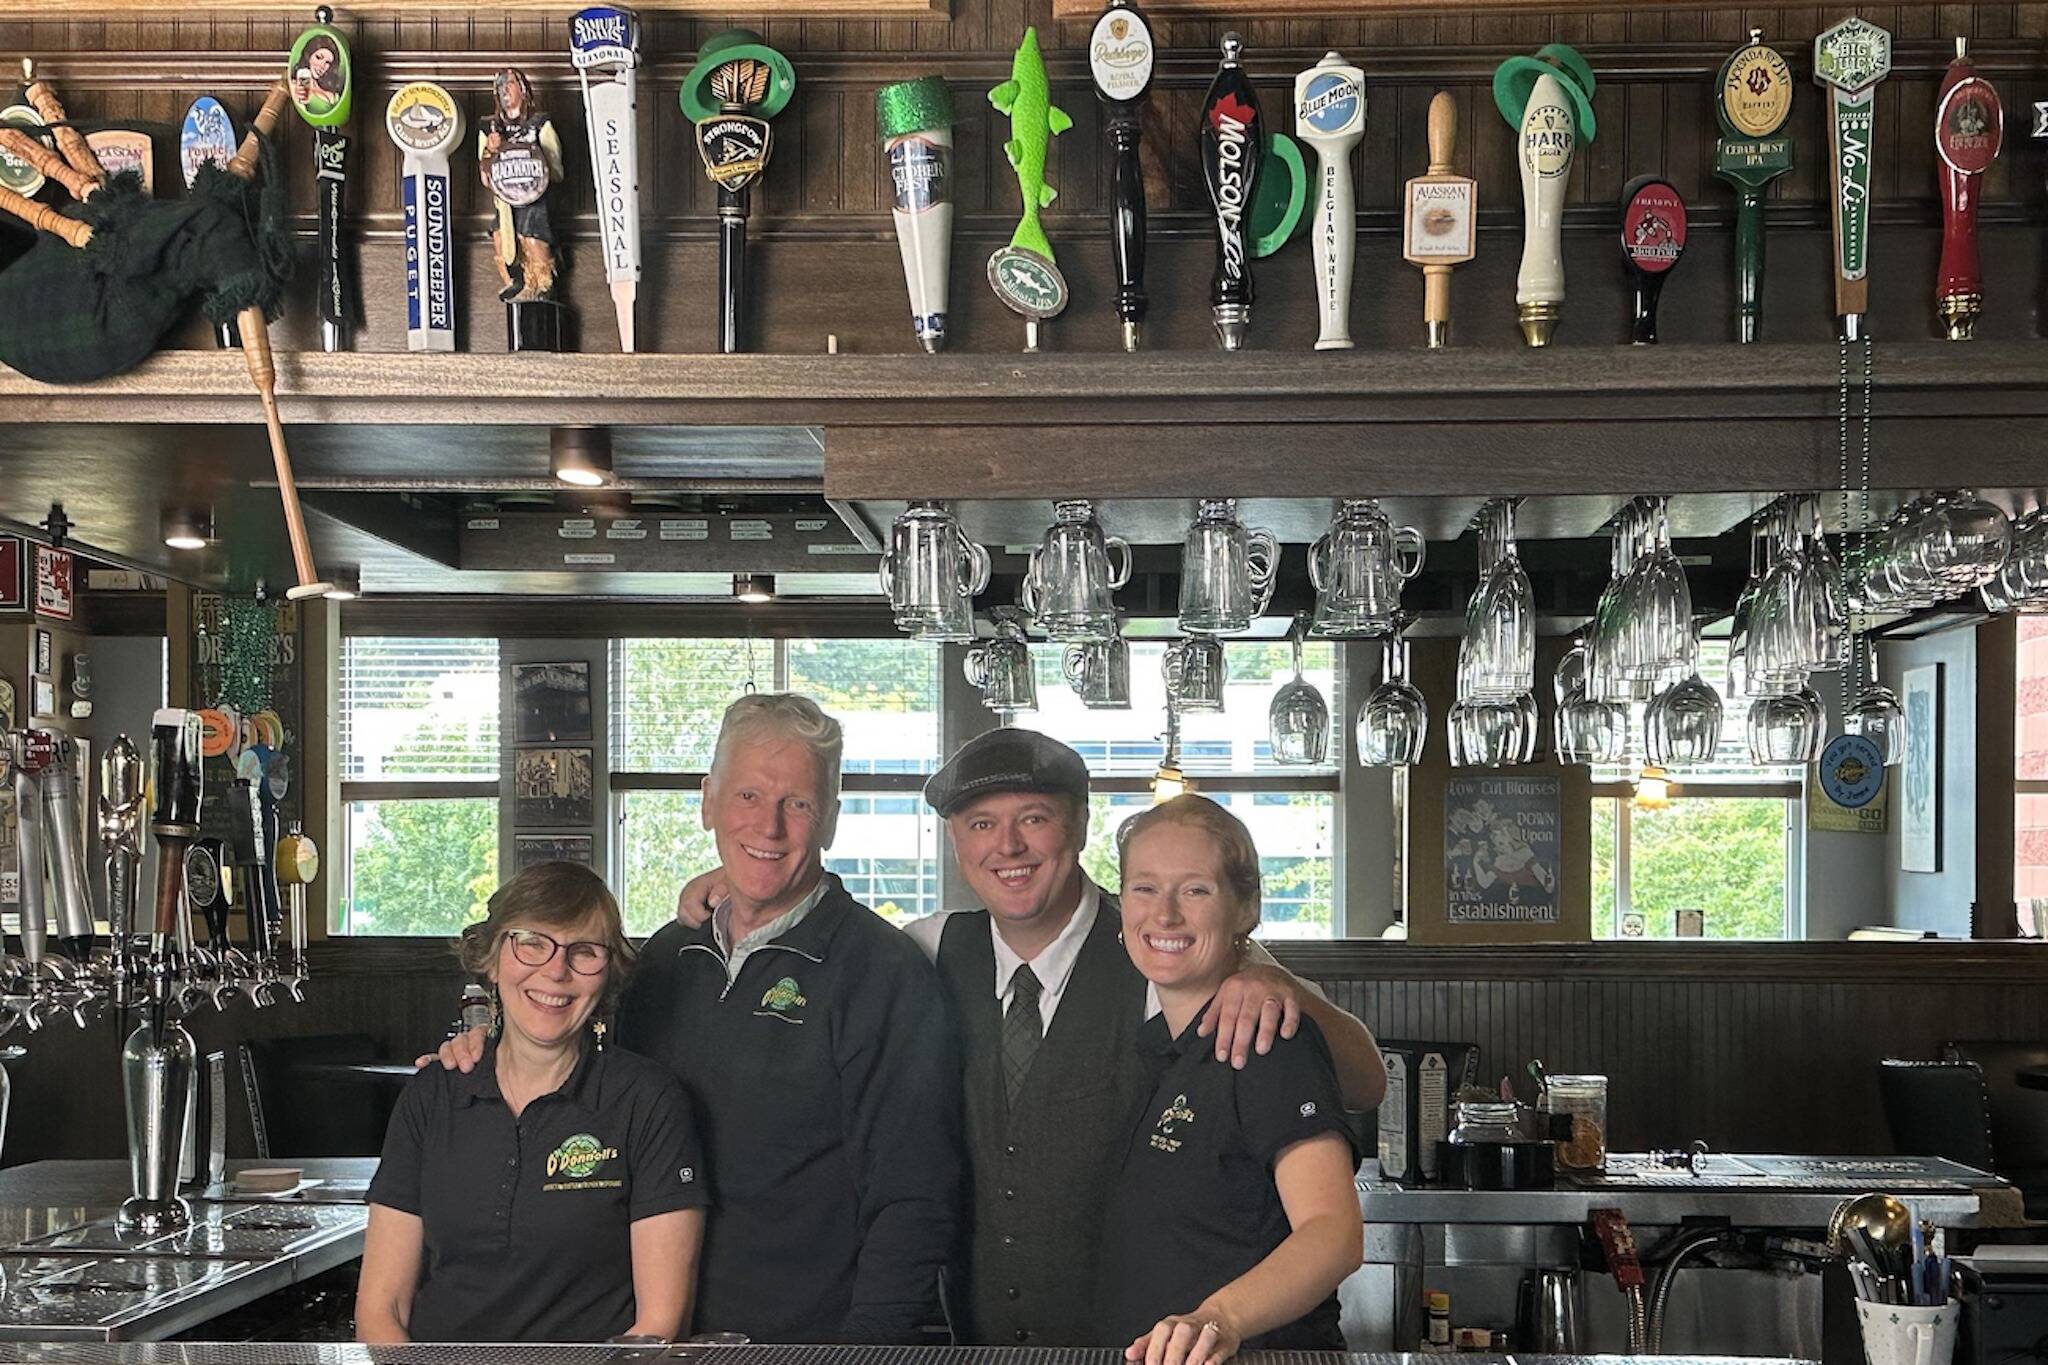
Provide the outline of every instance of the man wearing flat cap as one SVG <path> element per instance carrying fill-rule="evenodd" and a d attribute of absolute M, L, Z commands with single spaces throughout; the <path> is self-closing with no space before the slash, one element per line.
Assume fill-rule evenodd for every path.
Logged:
<path fill-rule="evenodd" d="M 945 819 L 961 873 L 986 909 L 942 912 L 910 923 L 905 931 L 939 966 L 963 1037 L 969 1187 L 967 1285 L 947 1296 L 956 1335 L 969 1344 L 1102 1345 L 1089 1319 L 1101 1218 L 1127 1142 L 1154 1085 L 1135 1038 L 1159 1003 L 1119 942 L 1118 899 L 1091 881 L 1079 864 L 1088 828 L 1089 776 L 1082 756 L 1066 744 L 1031 730 L 1001 727 L 968 741 L 925 784 L 924 799 Z M 1276 1035 L 1292 1036 L 1304 1011 L 1314 1019 L 1331 1049 L 1347 1108 L 1372 1110 L 1385 1090 L 1385 1072 L 1370 1030 L 1281 968 L 1255 943 L 1242 970 L 1226 982 L 1205 1016 L 1200 1031 L 1241 1068 L 1250 1049 L 1268 1050 Z M 718 873 L 706 873 L 685 886 L 678 900 L 678 918 L 700 924 L 724 893 Z"/>
<path fill-rule="evenodd" d="M 967 1292 L 951 1304 L 962 1340 L 984 1344 L 1101 1345 L 1084 1314 L 1093 1294 L 1101 1216 L 1130 1133 L 1153 1087 L 1135 1035 L 1159 1005 L 1120 943 L 1117 898 L 1094 884 L 1079 864 L 1088 826 L 1089 774 L 1073 748 L 1035 731 L 1003 727 L 966 742 L 925 785 L 925 800 L 946 820 L 959 870 L 987 908 L 940 913 L 911 923 L 906 930 L 934 959 L 952 995 L 964 1042 L 970 1196 Z M 1371 1032 L 1276 964 L 1254 944 L 1244 968 L 1227 982 L 1206 1014 L 1201 1031 L 1241 1067 L 1250 1048 L 1268 1049 L 1276 1032 L 1291 1037 L 1302 1011 L 1313 1016 L 1331 1047 L 1348 1108 L 1373 1109 L 1384 1091 L 1385 1073 Z"/>

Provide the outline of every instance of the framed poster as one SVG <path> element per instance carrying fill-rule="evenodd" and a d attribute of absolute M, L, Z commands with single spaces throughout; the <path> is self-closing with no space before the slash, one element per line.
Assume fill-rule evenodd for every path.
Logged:
<path fill-rule="evenodd" d="M 544 862 L 561 861 L 591 866 L 593 858 L 593 840 L 589 835 L 519 834 L 514 839 L 514 873 Z"/>
<path fill-rule="evenodd" d="M 515 828 L 588 827 L 593 819 L 593 777 L 592 750 L 588 748 L 545 748 L 515 752 Z"/>
<path fill-rule="evenodd" d="M 592 740 L 590 664 L 585 660 L 511 665 L 515 721 L 514 742 L 518 744 Z"/>
<path fill-rule="evenodd" d="M 54 718 L 56 712 L 55 691 L 54 686 L 50 679 L 42 677 L 32 678 L 32 719 Z"/>
<path fill-rule="evenodd" d="M 1901 768 L 1900 795 L 1901 869 L 1910 872 L 1936 873 L 1941 871 L 1940 806 L 1941 789 L 1942 665 L 1937 663 L 1907 669 L 1903 671 L 1901 701 L 1906 721 L 1906 752 Z"/>
<path fill-rule="evenodd" d="M 39 614 L 66 621 L 73 619 L 75 606 L 74 587 L 74 560 L 70 552 L 39 544 L 34 549 L 34 610 Z"/>
<path fill-rule="evenodd" d="M 37 626 L 33 631 L 33 648 L 32 673 L 47 676 L 53 672 L 54 656 L 54 645 L 52 632 Z"/>
<path fill-rule="evenodd" d="M 1449 925 L 1512 924 L 1554 926 L 1559 923 L 1560 779 L 1556 777 L 1453 776 L 1446 781 L 1444 796 L 1445 922 Z"/>
<path fill-rule="evenodd" d="M 15 612 L 28 610 L 29 602 L 29 577 L 27 567 L 27 542 L 18 535 L 0 535 L 0 612 Z"/>

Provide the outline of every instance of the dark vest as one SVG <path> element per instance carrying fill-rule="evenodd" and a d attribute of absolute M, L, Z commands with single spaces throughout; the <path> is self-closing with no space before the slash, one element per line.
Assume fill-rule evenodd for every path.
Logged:
<path fill-rule="evenodd" d="M 995 962 L 987 911 L 955 913 L 944 924 L 937 963 L 963 1025 L 969 1196 L 968 1278 L 960 1336 L 965 1343 L 990 1345 L 1097 1346 L 1089 1317 L 1102 1213 L 1137 1116 L 1151 1094 L 1150 1071 L 1135 1045 L 1147 988 L 1117 937 L 1120 921 L 1116 899 L 1103 892 L 1096 918 L 1014 1108 L 1007 1100 L 1000 1057 L 1000 1009 L 994 992 Z"/>

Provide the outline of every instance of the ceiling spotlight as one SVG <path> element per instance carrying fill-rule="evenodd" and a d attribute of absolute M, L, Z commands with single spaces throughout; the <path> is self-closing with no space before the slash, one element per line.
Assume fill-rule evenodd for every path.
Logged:
<path fill-rule="evenodd" d="M 739 602 L 753 604 L 767 603 L 775 600 L 775 580 L 772 574 L 735 573 L 733 577 L 733 596 Z"/>
<path fill-rule="evenodd" d="M 213 522 L 211 510 L 181 509 L 165 509 L 160 515 L 160 531 L 162 542 L 167 547 L 178 550 L 198 550 L 206 548 L 213 540 Z"/>
<path fill-rule="evenodd" d="M 550 433 L 552 475 L 557 481 L 577 487 L 598 487 L 612 483 L 614 476 L 611 438 L 608 429 L 599 427 L 556 427 Z"/>
<path fill-rule="evenodd" d="M 328 601 L 352 601 L 360 597 L 362 592 L 360 569 L 355 567 L 336 567 L 325 572 L 322 576 L 328 586 L 324 596 Z"/>

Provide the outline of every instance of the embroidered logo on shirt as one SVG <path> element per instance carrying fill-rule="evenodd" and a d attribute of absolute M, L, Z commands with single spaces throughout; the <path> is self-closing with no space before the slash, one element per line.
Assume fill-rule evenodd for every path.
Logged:
<path fill-rule="evenodd" d="M 1306 1118 L 1313 1117 L 1317 1111 L 1316 1103 L 1308 1102 L 1301 1105 L 1299 1111 L 1301 1117 Z"/>
<path fill-rule="evenodd" d="M 1188 1106 L 1186 1094 L 1179 1094 L 1162 1113 L 1149 1140 L 1153 1148 L 1169 1153 L 1178 1151 L 1182 1145 L 1182 1140 L 1171 1136 L 1181 1124 L 1192 1124 L 1195 1118 L 1194 1111 Z"/>
<path fill-rule="evenodd" d="M 551 1178 L 561 1175 L 577 1181 L 583 1180 L 594 1174 L 605 1161 L 619 1156 L 618 1149 L 604 1145 L 590 1134 L 575 1134 L 568 1138 L 549 1155 L 546 1164 L 546 1175 Z"/>
<path fill-rule="evenodd" d="M 802 1019 L 789 1016 L 789 1011 L 802 1007 L 807 1004 L 807 1000 L 794 978 L 785 976 L 775 983 L 761 998 L 761 1009 L 756 1011 L 757 1015 L 781 1018 L 790 1023 L 801 1023 Z"/>

